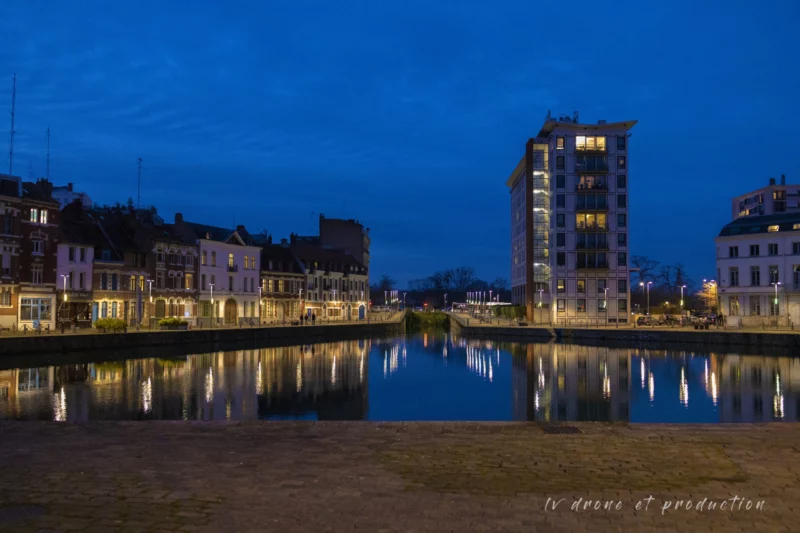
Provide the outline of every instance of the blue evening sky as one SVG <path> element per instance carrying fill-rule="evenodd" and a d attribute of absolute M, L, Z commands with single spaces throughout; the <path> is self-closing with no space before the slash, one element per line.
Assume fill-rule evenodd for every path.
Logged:
<path fill-rule="evenodd" d="M 473 266 L 483 278 L 510 277 L 508 176 L 522 155 L 526 139 L 536 134 L 548 109 L 566 115 L 578 110 L 583 121 L 636 119 L 629 166 L 632 253 L 685 264 L 695 279 L 714 276 L 714 237 L 729 217 L 730 197 L 766 184 L 768 177 L 785 173 L 791 182 L 800 182 L 797 132 L 800 80 L 793 29 L 800 23 L 800 3 L 792 1 L 664 2 L 473 2 L 469 1 L 249 2 L 40 2 L 6 0 L 0 4 L 0 131 L 8 131 L 12 73 L 18 75 L 15 174 L 45 174 L 45 128 L 51 126 L 51 179 L 59 185 L 70 181 L 102 204 L 136 197 L 136 158 L 144 158 L 142 202 L 156 205 L 167 219 L 180 210 L 187 219 L 220 225 L 244 224 L 251 230 L 267 229 L 277 237 L 315 232 L 318 215 L 361 219 L 372 231 L 373 278 L 387 272 L 402 283 L 446 267 Z M 7 172 L 7 134 L 2 135 L 0 169 Z"/>

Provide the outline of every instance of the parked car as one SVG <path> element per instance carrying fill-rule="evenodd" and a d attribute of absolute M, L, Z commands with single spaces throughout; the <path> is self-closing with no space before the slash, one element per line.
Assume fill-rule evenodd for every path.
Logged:
<path fill-rule="evenodd" d="M 654 325 L 654 322 L 651 316 L 641 316 L 637 318 L 636 325 L 639 326 L 647 326 Z"/>

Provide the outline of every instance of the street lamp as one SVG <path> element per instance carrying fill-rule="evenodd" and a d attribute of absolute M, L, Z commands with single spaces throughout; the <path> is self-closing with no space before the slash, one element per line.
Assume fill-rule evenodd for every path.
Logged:
<path fill-rule="evenodd" d="M 539 309 L 543 307 L 543 289 L 540 288 L 538 291 L 540 295 Z"/>
<path fill-rule="evenodd" d="M 608 314 L 608 308 L 607 295 L 608 287 L 605 287 L 604 290 L 604 306 L 606 314 L 607 316 Z"/>
<path fill-rule="evenodd" d="M 67 300 L 66 285 L 67 279 L 71 276 L 62 274 L 61 276 L 63 279 L 63 301 L 66 302 Z"/>
<path fill-rule="evenodd" d="M 684 290 L 687 286 L 685 285 L 683 285 L 680 287 L 681 291 L 681 299 L 680 301 L 681 315 L 683 315 L 684 301 Z"/>
<path fill-rule="evenodd" d="M 258 307 L 259 313 L 259 323 L 261 323 L 262 313 L 262 302 L 263 286 L 259 284 L 259 309 Z"/>
<path fill-rule="evenodd" d="M 149 279 L 145 281 L 147 281 L 148 285 L 149 302 L 152 303 L 152 286 L 153 280 Z"/>
<path fill-rule="evenodd" d="M 774 301 L 775 309 L 775 317 L 779 316 L 778 309 L 778 286 L 781 285 L 781 282 L 775 282 L 773 284 L 775 288 L 775 297 Z"/>
<path fill-rule="evenodd" d="M 384 300 L 385 305 L 388 305 L 388 291 L 385 290 L 384 292 L 385 302 Z"/>
<path fill-rule="evenodd" d="M 212 309 L 212 325 L 213 327 L 215 318 L 216 311 L 216 307 L 214 303 L 213 292 L 214 288 L 214 284 L 213 283 L 209 283 L 210 291 L 210 298 Z"/>

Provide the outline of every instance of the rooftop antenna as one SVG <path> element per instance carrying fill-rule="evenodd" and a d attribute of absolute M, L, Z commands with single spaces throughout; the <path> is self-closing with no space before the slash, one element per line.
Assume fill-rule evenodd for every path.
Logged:
<path fill-rule="evenodd" d="M 140 208 L 140 203 L 141 181 L 141 171 L 142 159 L 140 156 L 138 159 L 137 182 L 137 212 Z"/>
<path fill-rule="evenodd" d="M 16 84 L 16 74 L 14 74 L 13 79 L 12 97 L 11 118 L 10 142 L 9 157 L 9 175 L 13 175 L 13 143 L 15 131 L 14 129 L 15 117 L 15 106 Z"/>
<path fill-rule="evenodd" d="M 50 129 L 48 126 L 47 131 L 47 146 L 46 169 L 46 178 L 49 182 L 50 176 Z"/>

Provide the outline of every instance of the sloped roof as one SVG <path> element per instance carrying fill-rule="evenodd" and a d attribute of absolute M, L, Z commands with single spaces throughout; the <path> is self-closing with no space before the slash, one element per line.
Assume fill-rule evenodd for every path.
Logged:
<path fill-rule="evenodd" d="M 327 248 L 319 245 L 303 243 L 297 243 L 289 247 L 297 259 L 307 268 L 312 268 L 315 261 L 318 269 L 327 269 L 339 272 L 348 272 L 351 270 L 346 267 L 351 267 L 366 274 L 366 269 L 363 264 L 351 255 L 340 249 Z"/>
<path fill-rule="evenodd" d="M 302 265 L 289 247 L 278 244 L 261 244 L 262 249 L 261 254 L 261 269 L 265 271 L 271 270 L 268 267 L 269 261 L 273 261 L 272 271 L 288 272 L 303 273 Z"/>
<path fill-rule="evenodd" d="M 793 227 L 797 224 L 799 229 L 800 227 L 800 213 L 782 213 L 784 214 L 767 215 L 752 217 L 745 217 L 739 218 L 729 223 L 723 227 L 719 235 L 721 237 L 725 236 L 744 235 L 764 233 L 768 233 L 771 226 L 778 226 L 778 232 L 795 231 L 800 231 L 800 230 Z"/>

